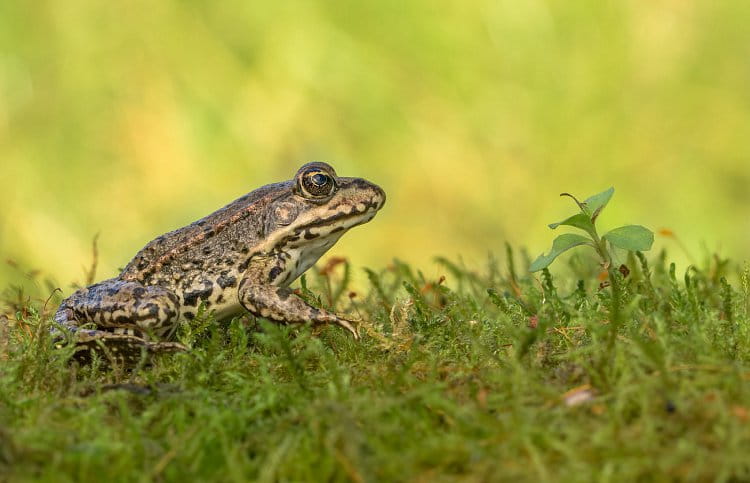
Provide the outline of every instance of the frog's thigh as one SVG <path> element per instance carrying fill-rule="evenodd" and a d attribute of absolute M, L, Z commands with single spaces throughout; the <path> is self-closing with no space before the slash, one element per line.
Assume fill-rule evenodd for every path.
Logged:
<path fill-rule="evenodd" d="M 301 323 L 309 321 L 317 324 L 332 323 L 340 326 L 351 332 L 355 338 L 359 338 L 358 332 L 351 322 L 325 310 L 313 307 L 296 295 L 287 287 L 279 287 L 271 285 L 265 285 L 254 282 L 249 278 L 245 278 L 240 282 L 238 294 L 241 305 L 254 315 L 275 321 L 289 323 Z"/>
<path fill-rule="evenodd" d="M 155 286 L 145 286 L 137 282 L 111 279 L 81 290 L 63 302 L 58 313 L 64 312 L 75 319 L 79 324 L 92 323 L 101 328 L 134 328 L 142 330 L 152 330 L 169 329 L 176 322 L 179 312 L 179 299 L 175 294 L 161 287 Z"/>

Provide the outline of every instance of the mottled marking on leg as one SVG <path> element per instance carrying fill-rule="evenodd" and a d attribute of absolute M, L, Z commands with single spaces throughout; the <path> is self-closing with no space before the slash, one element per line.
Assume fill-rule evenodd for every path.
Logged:
<path fill-rule="evenodd" d="M 282 267 L 277 265 L 278 266 L 275 266 L 269 271 L 268 282 L 271 283 L 281 274 L 283 270 Z"/>

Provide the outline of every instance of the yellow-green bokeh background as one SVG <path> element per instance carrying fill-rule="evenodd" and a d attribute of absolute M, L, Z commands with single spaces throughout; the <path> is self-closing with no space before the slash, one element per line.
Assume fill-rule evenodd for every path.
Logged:
<path fill-rule="evenodd" d="M 748 0 L 599 0 L 559 1 L 555 0 L 240 2 L 74 0 L 69 2 L 5 0 L 0 6 L 0 256 L 40 269 L 63 284 L 83 279 L 83 268 L 91 262 L 91 238 L 99 232 L 100 278 L 114 275 L 144 243 L 159 234 L 186 224 L 262 184 L 289 178 L 304 160 L 328 160 L 343 175 L 366 177 L 382 185 L 390 197 L 385 209 L 371 224 L 349 233 L 335 249 L 360 264 L 382 265 L 395 256 L 428 268 L 433 255 L 458 256 L 479 263 L 488 251 L 500 252 L 505 241 L 527 246 L 535 254 L 549 247 L 552 235 L 544 225 L 567 214 L 573 206 L 556 195 L 563 190 L 588 196 L 613 184 L 618 191 L 602 222 L 606 225 L 633 223 L 675 230 L 689 250 L 699 256 L 704 245 L 740 260 L 747 259 L 750 236 L 750 9 Z M 2 287 L 19 275 L 3 263 L 0 280 Z M 680 250 L 663 238 L 656 244 Z"/>

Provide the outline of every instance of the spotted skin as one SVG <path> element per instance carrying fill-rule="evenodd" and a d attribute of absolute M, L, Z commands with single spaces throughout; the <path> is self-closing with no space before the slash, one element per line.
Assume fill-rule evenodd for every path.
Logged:
<path fill-rule="evenodd" d="M 309 305 L 287 287 L 318 260 L 347 230 L 371 220 L 385 203 L 385 194 L 381 188 L 363 179 L 338 177 L 332 167 L 324 163 L 316 162 L 303 165 L 292 180 L 261 187 L 194 223 L 156 238 L 139 251 L 118 276 L 79 290 L 63 301 L 54 318 L 63 331 L 55 333 L 58 339 L 69 338 L 74 341 L 79 360 L 89 358 L 91 350 L 126 363 L 138 362 L 144 354 L 187 350 L 181 344 L 169 340 L 179 320 L 194 318 L 200 306 L 213 311 L 218 319 L 240 314 L 245 310 L 256 316 L 283 323 L 335 324 L 349 331 L 355 338 L 359 338 L 355 323 L 345 318 Z"/>

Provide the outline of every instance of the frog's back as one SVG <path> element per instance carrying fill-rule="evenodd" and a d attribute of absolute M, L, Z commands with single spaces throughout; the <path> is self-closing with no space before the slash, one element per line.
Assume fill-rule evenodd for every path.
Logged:
<path fill-rule="evenodd" d="M 187 277 L 194 272 L 206 273 L 207 260 L 224 260 L 226 266 L 233 266 L 264 238 L 264 229 L 268 207 L 278 197 L 290 192 L 291 182 L 283 182 L 264 186 L 241 197 L 222 208 L 191 224 L 160 236 L 150 242 L 136 254 L 118 277 L 124 280 L 136 280 L 146 284 L 170 285 L 170 281 L 178 281 Z"/>

